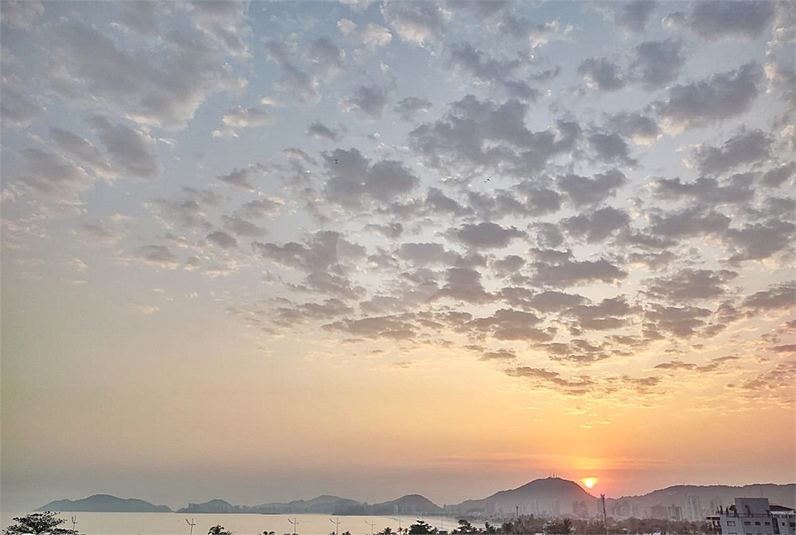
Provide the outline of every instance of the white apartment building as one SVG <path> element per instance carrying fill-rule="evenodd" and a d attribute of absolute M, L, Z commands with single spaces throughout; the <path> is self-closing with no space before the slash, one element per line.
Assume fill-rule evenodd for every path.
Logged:
<path fill-rule="evenodd" d="M 718 515 L 713 515 L 707 518 L 712 521 L 714 529 L 724 535 L 796 535 L 796 513 L 791 508 L 774 505 L 770 505 L 767 498 L 735 498 L 734 505 L 720 511 Z"/>

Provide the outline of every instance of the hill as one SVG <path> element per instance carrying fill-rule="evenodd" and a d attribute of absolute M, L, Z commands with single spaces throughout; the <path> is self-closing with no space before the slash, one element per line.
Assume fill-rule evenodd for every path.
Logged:
<path fill-rule="evenodd" d="M 545 516 L 589 516 L 597 513 L 598 499 L 588 493 L 575 482 L 555 477 L 549 477 L 532 481 L 516 489 L 501 491 L 481 500 L 469 500 L 456 505 L 446 507 L 446 512 L 452 514 L 495 516 L 521 514 L 531 514 Z"/>
<path fill-rule="evenodd" d="M 640 496 L 628 496 L 615 499 L 606 499 L 606 513 L 616 518 L 637 517 L 668 517 L 672 513 L 676 514 L 676 509 L 666 513 L 660 508 L 680 507 L 683 519 L 693 519 L 696 514 L 701 518 L 714 513 L 720 505 L 726 508 L 737 497 L 765 497 L 773 504 L 791 507 L 796 506 L 796 485 L 757 484 L 742 486 L 713 485 L 709 486 L 681 485 L 669 487 Z M 693 507 L 689 508 L 687 503 L 690 496 Z"/>
<path fill-rule="evenodd" d="M 122 499 L 111 495 L 103 494 L 98 494 L 86 498 L 74 501 L 66 499 L 51 502 L 36 510 L 39 511 L 78 512 L 172 512 L 169 507 L 162 505 L 155 505 L 140 499 Z"/>

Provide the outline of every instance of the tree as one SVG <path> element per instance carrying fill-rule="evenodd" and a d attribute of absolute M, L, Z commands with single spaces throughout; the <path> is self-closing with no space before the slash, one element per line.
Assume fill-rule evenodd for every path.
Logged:
<path fill-rule="evenodd" d="M 78 535 L 77 530 L 63 528 L 57 527 L 67 521 L 65 519 L 57 518 L 57 513 L 48 511 L 43 513 L 34 513 L 21 517 L 14 517 L 13 519 L 17 524 L 9 526 L 2 531 L 7 535 L 21 535 L 25 534 L 40 535 Z"/>
<path fill-rule="evenodd" d="M 216 525 L 216 526 L 211 527 L 208 532 L 208 535 L 232 535 L 230 531 L 229 531 L 224 527 L 220 525 Z"/>
<path fill-rule="evenodd" d="M 409 535 L 423 535 L 434 534 L 437 530 L 422 520 L 418 520 L 417 523 L 411 525 L 408 532 Z"/>

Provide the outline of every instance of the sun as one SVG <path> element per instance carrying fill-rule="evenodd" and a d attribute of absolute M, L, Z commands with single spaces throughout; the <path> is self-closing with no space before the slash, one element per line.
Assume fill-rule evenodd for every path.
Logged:
<path fill-rule="evenodd" d="M 583 482 L 586 487 L 591 488 L 596 484 L 597 480 L 596 478 L 587 478 L 583 479 Z"/>

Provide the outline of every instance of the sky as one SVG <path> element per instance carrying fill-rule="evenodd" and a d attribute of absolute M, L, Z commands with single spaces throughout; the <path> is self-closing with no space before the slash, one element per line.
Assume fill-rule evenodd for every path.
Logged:
<path fill-rule="evenodd" d="M 374 503 L 417 492 L 441 505 L 479 498 L 553 474 L 576 481 L 595 477 L 593 492 L 617 498 L 678 484 L 793 483 L 796 479 L 796 371 L 794 18 L 794 2 L 403 2 L 91 2 L 2 0 L 2 301 L 0 502 L 4 510 L 34 509 L 52 500 L 104 493 L 178 507 L 218 498 L 246 506 L 329 494 Z"/>

